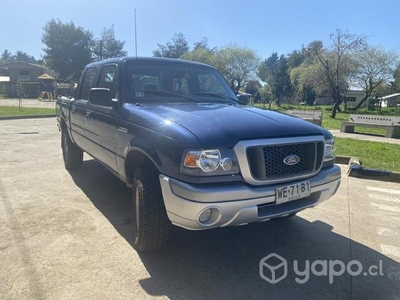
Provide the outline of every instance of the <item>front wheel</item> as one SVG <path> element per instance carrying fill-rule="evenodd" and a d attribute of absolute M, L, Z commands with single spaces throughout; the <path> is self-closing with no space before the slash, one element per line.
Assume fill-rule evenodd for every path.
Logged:
<path fill-rule="evenodd" d="M 78 147 L 74 144 L 73 144 L 65 127 L 62 129 L 61 136 L 61 146 L 63 155 L 63 159 L 65 167 L 68 170 L 73 170 L 78 169 L 81 167 L 83 160 L 83 151 Z"/>
<path fill-rule="evenodd" d="M 153 251 L 162 248 L 168 240 L 171 228 L 171 224 L 166 212 L 159 181 L 157 169 L 150 162 L 146 162 L 141 166 L 137 167 L 134 172 L 132 193 L 133 220 L 133 235 L 134 247 L 140 251 Z"/>

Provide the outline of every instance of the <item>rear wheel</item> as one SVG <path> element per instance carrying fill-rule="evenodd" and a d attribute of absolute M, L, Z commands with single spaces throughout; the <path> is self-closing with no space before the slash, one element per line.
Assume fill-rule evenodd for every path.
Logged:
<path fill-rule="evenodd" d="M 65 127 L 62 129 L 61 136 L 61 144 L 65 168 L 68 170 L 73 170 L 78 169 L 81 167 L 83 160 L 83 152 L 80 148 L 73 144 Z"/>
<path fill-rule="evenodd" d="M 133 233 L 134 247 L 140 251 L 153 251 L 162 248 L 168 240 L 170 232 L 171 225 L 166 212 L 158 176 L 158 170 L 148 161 L 134 170 L 132 194 L 133 220 Z"/>

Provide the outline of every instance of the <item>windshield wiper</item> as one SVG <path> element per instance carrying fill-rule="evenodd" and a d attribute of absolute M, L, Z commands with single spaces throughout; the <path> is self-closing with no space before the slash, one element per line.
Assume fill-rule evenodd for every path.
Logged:
<path fill-rule="evenodd" d="M 147 94 L 152 94 L 162 96 L 173 97 L 177 97 L 189 100 L 193 102 L 199 103 L 199 101 L 193 98 L 189 97 L 179 94 L 170 92 L 163 90 L 150 90 L 140 89 L 136 91 L 139 91 L 144 92 Z"/>
<path fill-rule="evenodd" d="M 211 96 L 223 99 L 233 100 L 232 101 L 238 102 L 238 100 L 227 96 L 215 93 L 209 92 L 195 92 L 197 93 L 193 93 L 193 95 L 206 96 Z"/>

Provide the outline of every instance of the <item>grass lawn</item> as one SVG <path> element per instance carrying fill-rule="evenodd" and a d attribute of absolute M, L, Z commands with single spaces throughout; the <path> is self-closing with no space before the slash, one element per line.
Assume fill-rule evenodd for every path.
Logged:
<path fill-rule="evenodd" d="M 336 154 L 345 156 L 358 157 L 365 167 L 388 170 L 396 172 L 400 172 L 400 145 L 382 143 L 376 142 L 364 141 L 348 138 L 335 138 L 336 146 L 337 147 Z M 272 106 L 271 109 L 283 112 L 289 109 L 304 110 L 314 110 L 323 112 L 323 120 L 322 124 L 324 128 L 340 130 L 342 121 L 348 121 L 351 113 L 354 112 L 345 112 L 337 113 L 335 120 L 330 117 L 331 111 L 327 110 L 327 106 L 320 106 L 316 107 L 310 106 L 293 106 L 283 105 L 280 107 Z M 379 112 L 369 112 L 364 109 L 353 113 L 356 114 L 363 114 L 400 115 L 400 109 L 392 109 L 388 110 L 383 110 Z M 375 128 L 371 128 L 355 127 L 355 132 L 374 134 L 385 136 L 385 129 Z M 263 108 L 262 104 L 256 104 L 256 107 Z"/>
<path fill-rule="evenodd" d="M 341 125 L 342 121 L 348 121 L 351 114 L 362 114 L 385 115 L 396 115 L 400 116 L 400 109 L 396 108 L 382 109 L 382 111 L 368 111 L 365 109 L 361 109 L 355 112 L 345 112 L 337 113 L 335 119 L 330 117 L 331 111 L 328 106 L 316 106 L 318 107 L 310 106 L 284 105 L 281 105 L 280 107 L 272 105 L 271 109 L 283 112 L 290 109 L 301 110 L 307 110 L 322 111 L 323 117 L 322 126 L 328 129 L 333 129 L 340 130 Z M 385 136 L 385 129 L 375 128 L 355 127 L 355 132 L 364 133 L 368 133 Z M 262 104 L 254 104 L 255 107 L 264 108 Z M 268 105 L 265 106 L 268 108 Z"/>
<path fill-rule="evenodd" d="M 400 172 L 400 145 L 366 141 L 357 140 L 349 138 L 335 138 L 336 146 L 336 155 L 341 155 L 355 157 L 359 158 L 363 166 L 370 168 L 382 169 L 396 172 Z"/>
<path fill-rule="evenodd" d="M 23 107 L 20 109 L 16 106 L 0 106 L 0 117 L 7 116 L 11 116 L 32 115 L 40 115 L 51 114 L 55 114 L 55 109 L 53 108 L 41 108 Z"/>

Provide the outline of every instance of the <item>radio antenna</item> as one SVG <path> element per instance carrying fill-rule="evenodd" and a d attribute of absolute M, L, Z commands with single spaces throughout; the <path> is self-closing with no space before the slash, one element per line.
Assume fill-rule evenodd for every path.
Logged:
<path fill-rule="evenodd" d="M 135 33 L 135 49 L 136 59 L 137 57 L 137 32 L 136 17 L 136 9 L 134 9 L 134 17 Z"/>

